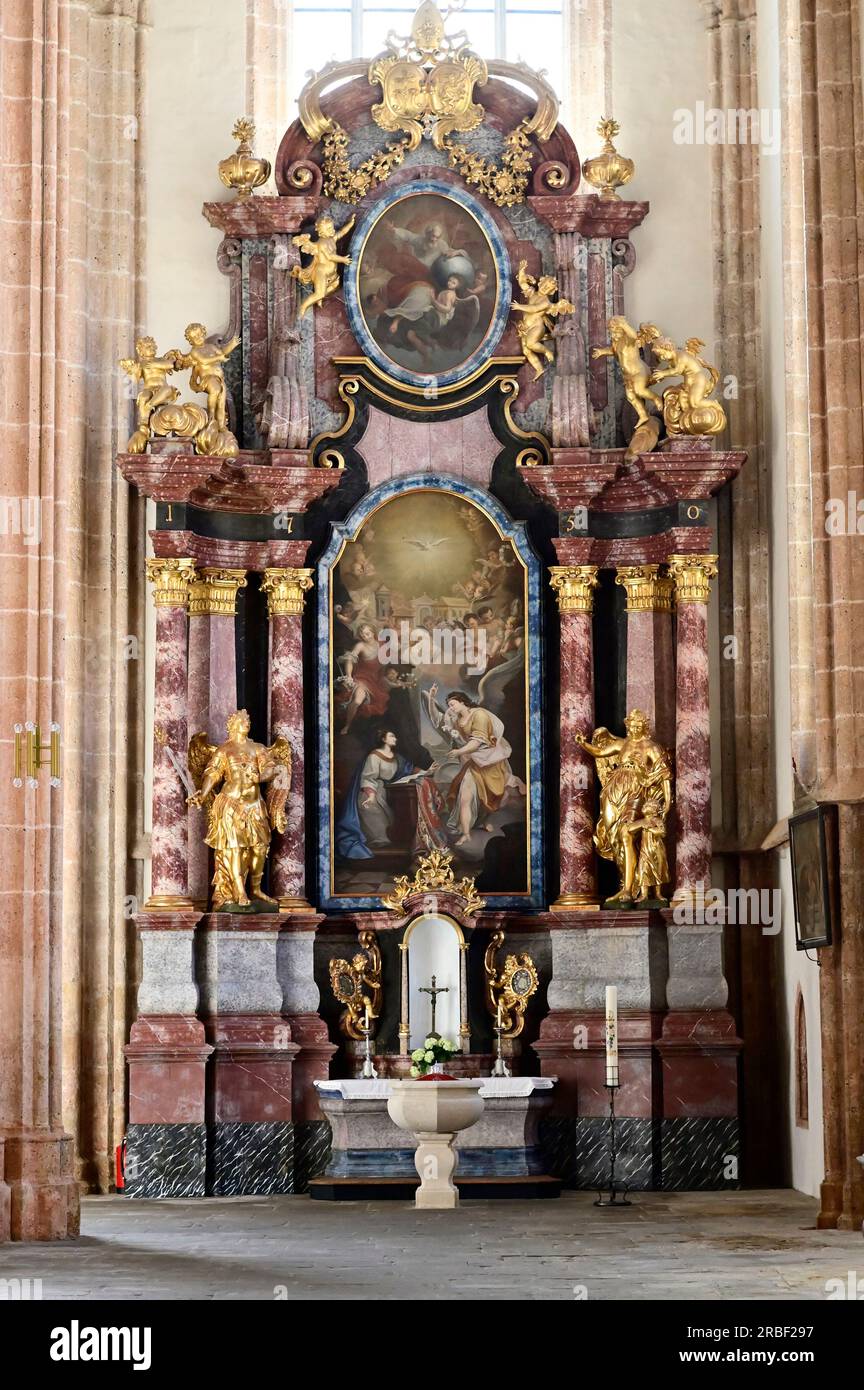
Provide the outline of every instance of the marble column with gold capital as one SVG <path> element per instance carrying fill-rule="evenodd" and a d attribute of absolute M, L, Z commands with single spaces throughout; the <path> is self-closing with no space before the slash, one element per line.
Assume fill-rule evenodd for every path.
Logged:
<path fill-rule="evenodd" d="M 593 908 L 598 905 L 594 845 L 594 770 L 592 760 L 575 740 L 575 733 L 592 733 L 594 717 L 592 613 L 595 589 L 598 583 L 598 567 L 593 565 L 557 565 L 550 567 L 550 583 L 557 596 L 560 616 L 560 890 L 551 910 L 562 913 Z"/>
<path fill-rule="evenodd" d="M 152 584 L 156 613 L 152 822 L 152 871 L 151 894 L 144 911 L 159 912 L 189 909 L 193 906 L 188 892 L 188 825 L 185 789 L 170 754 L 185 768 L 188 740 L 187 711 L 187 626 L 190 589 L 196 575 L 193 559 L 187 557 L 147 558 L 146 574 Z"/>
<path fill-rule="evenodd" d="M 190 736 L 203 730 L 213 743 L 221 743 L 226 736 L 226 720 L 237 706 L 235 621 L 237 592 L 248 584 L 244 569 L 209 566 L 201 568 L 190 589 L 189 614 L 188 687 L 188 727 Z M 195 903 L 205 904 L 209 892 L 208 849 L 205 843 L 206 815 L 200 808 L 189 807 L 189 893 Z"/>
<path fill-rule="evenodd" d="M 710 554 L 677 554 L 669 557 L 668 568 L 674 582 L 677 619 L 675 778 L 676 853 L 675 896 L 679 899 L 690 895 L 700 884 L 707 888 L 710 883 L 711 861 L 711 789 L 708 619 L 707 610 L 711 579 L 717 576 L 717 556 Z"/>
<path fill-rule="evenodd" d="M 270 737 L 282 736 L 289 742 L 292 754 L 291 785 L 286 811 L 287 823 L 285 834 L 275 838 L 271 856 L 271 892 L 278 898 L 281 911 L 310 911 L 305 885 L 305 808 L 302 619 L 306 594 L 313 586 L 313 570 L 291 566 L 265 568 L 261 586 L 267 597 L 270 622 Z"/>
<path fill-rule="evenodd" d="M 615 582 L 626 591 L 627 633 L 626 679 L 626 710 L 641 709 L 647 714 L 653 734 L 664 747 L 672 748 L 675 734 L 674 665 L 672 618 L 674 582 L 657 564 L 618 566 Z"/>

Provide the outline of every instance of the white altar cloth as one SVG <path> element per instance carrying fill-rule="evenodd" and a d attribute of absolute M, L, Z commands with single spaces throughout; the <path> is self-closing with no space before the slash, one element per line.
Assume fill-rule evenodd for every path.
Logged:
<path fill-rule="evenodd" d="M 557 1078 L 552 1077 L 485 1077 L 479 1093 L 482 1098 L 487 1099 L 528 1097 L 536 1091 L 552 1090 Z M 366 1100 L 390 1097 L 390 1079 L 357 1079 L 316 1080 L 314 1084 L 321 1091 L 335 1094 L 346 1100 Z"/>

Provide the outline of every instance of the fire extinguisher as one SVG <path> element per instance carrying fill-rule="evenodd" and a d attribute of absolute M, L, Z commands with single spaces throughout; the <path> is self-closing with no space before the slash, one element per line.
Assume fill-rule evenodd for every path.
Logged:
<path fill-rule="evenodd" d="M 125 1188 L 126 1139 L 124 1137 L 120 1144 L 117 1146 L 115 1154 L 115 1184 L 117 1192 L 122 1192 Z"/>

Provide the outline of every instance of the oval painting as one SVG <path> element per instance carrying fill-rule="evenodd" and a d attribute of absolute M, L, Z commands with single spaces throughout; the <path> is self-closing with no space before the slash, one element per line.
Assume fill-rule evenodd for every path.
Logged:
<path fill-rule="evenodd" d="M 474 199 L 449 185 L 426 182 L 407 191 L 395 190 L 372 209 L 353 238 L 351 266 L 346 277 L 346 302 L 352 328 L 366 354 L 390 375 L 403 382 L 424 387 L 453 384 L 478 369 L 492 353 L 504 329 L 509 306 L 509 264 L 501 236 L 493 221 Z"/>

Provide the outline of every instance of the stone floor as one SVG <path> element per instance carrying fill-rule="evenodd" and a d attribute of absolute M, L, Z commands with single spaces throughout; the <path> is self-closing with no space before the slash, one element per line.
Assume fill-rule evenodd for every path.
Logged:
<path fill-rule="evenodd" d="M 41 1279 L 44 1299 L 317 1300 L 575 1300 L 826 1299 L 826 1281 L 864 1272 L 864 1244 L 860 1233 L 814 1230 L 816 1202 L 788 1190 L 736 1193 L 638 1193 L 630 1209 L 598 1211 L 587 1193 L 567 1193 L 558 1201 L 470 1201 L 454 1212 L 419 1213 L 403 1202 L 332 1204 L 296 1197 L 150 1202 L 111 1197 L 85 1199 L 80 1240 L 66 1244 L 0 1246 L 0 1278 Z"/>

